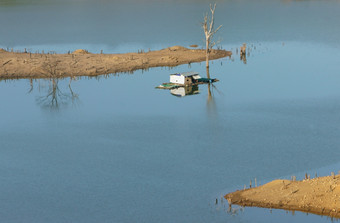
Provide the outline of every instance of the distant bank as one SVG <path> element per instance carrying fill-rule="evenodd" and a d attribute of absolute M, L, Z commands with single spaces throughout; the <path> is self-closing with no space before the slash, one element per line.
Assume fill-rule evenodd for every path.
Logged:
<path fill-rule="evenodd" d="M 205 61 L 205 50 L 195 49 L 190 49 L 180 46 L 175 46 L 157 51 L 119 54 L 94 54 L 90 53 L 85 50 L 77 50 L 72 53 L 66 54 L 45 54 L 24 52 L 26 53 L 9 52 L 0 48 L 0 79 L 31 78 L 56 78 L 80 76 L 95 76 L 99 75 L 123 72 L 131 72 L 140 69 L 146 69 L 154 67 L 167 66 L 176 66 L 182 64 Z M 232 55 L 230 51 L 223 50 L 212 50 L 209 58 L 213 60 Z"/>

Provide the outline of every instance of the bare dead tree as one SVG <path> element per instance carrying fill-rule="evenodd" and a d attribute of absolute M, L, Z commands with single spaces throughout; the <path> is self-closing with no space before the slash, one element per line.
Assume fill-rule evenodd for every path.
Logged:
<path fill-rule="evenodd" d="M 213 39 L 213 35 L 223 26 L 221 24 L 218 28 L 214 29 L 214 15 L 216 7 L 216 2 L 214 5 L 210 4 L 210 9 L 211 17 L 210 15 L 209 17 L 207 12 L 204 17 L 204 22 L 202 23 L 202 27 L 204 31 L 205 35 L 206 51 L 206 67 L 209 68 L 209 55 L 211 51 L 211 50 L 216 44 L 217 43 L 212 40 Z M 210 76 L 208 72 L 207 74 L 209 75 L 208 78 L 210 78 Z"/>
<path fill-rule="evenodd" d="M 240 47 L 240 54 L 242 55 L 246 55 L 246 43 L 242 43 L 244 44 Z"/>

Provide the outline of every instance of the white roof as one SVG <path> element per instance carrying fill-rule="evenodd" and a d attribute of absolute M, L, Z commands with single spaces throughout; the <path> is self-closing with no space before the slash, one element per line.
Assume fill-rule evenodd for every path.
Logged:
<path fill-rule="evenodd" d="M 199 75 L 199 73 L 197 72 L 185 72 L 181 73 L 171 74 L 172 75 L 181 76 L 185 76 L 186 77 Z"/>

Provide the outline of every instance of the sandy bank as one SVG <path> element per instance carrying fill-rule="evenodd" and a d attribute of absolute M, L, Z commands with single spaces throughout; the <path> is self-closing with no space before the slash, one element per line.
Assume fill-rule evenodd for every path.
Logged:
<path fill-rule="evenodd" d="M 93 54 L 83 50 L 78 50 L 69 54 L 46 54 L 18 53 L 8 52 L 4 50 L 0 50 L 0 78 L 42 78 L 59 77 L 82 76 L 94 76 L 113 73 L 124 72 L 131 72 L 140 69 L 147 69 L 152 67 L 167 66 L 174 66 L 196 62 L 200 62 L 205 60 L 205 51 L 197 49 L 189 49 L 179 46 L 172 47 L 157 51 L 152 51 L 144 53 L 108 54 Z M 230 51 L 220 50 L 212 50 L 210 59 L 216 59 L 232 55 Z"/>
<path fill-rule="evenodd" d="M 241 190 L 228 194 L 224 197 L 228 200 L 229 204 L 235 204 L 243 206 L 253 206 L 266 208 L 270 208 L 290 210 L 294 210 L 340 218 L 340 175 L 335 176 L 322 177 L 300 181 L 282 180 L 276 180 L 259 187 Z"/>

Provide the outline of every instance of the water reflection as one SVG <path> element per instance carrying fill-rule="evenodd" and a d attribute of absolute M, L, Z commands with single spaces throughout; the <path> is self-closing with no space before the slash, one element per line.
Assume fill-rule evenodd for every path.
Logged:
<path fill-rule="evenodd" d="M 211 88 L 213 85 L 212 83 L 208 83 L 208 93 L 207 104 L 207 108 L 208 114 L 215 114 L 216 112 L 216 106 L 212 93 Z M 208 78 L 210 76 L 210 72 L 209 67 L 206 67 L 206 72 Z"/>
<path fill-rule="evenodd" d="M 216 102 L 213 95 L 214 90 L 218 90 L 214 84 L 213 83 L 210 83 L 206 84 L 207 88 L 207 95 L 208 93 L 207 100 L 207 112 L 210 118 L 211 117 L 216 117 L 217 115 L 217 111 Z M 186 86 L 170 89 L 170 93 L 175 96 L 178 97 L 183 97 L 187 96 L 196 95 L 200 93 L 198 85 L 189 85 L 191 86 Z"/>
<path fill-rule="evenodd" d="M 212 117 L 216 116 L 217 112 L 216 103 L 213 96 L 212 91 L 212 87 L 213 89 L 214 85 L 209 83 L 207 87 L 208 92 L 207 103 L 207 111 L 210 117 Z"/>
<path fill-rule="evenodd" d="M 61 89 L 59 86 L 60 79 L 56 78 L 54 78 L 47 80 L 38 80 L 38 84 L 37 88 L 40 95 L 36 97 L 36 101 L 39 106 L 44 109 L 48 109 L 52 111 L 59 111 L 59 109 L 63 107 L 67 107 L 70 103 L 72 106 L 77 105 L 79 99 L 79 95 L 73 91 L 71 85 L 73 78 L 70 78 L 69 83 L 66 89 Z M 28 93 L 32 93 L 34 89 L 33 80 L 30 80 L 30 88 Z"/>
<path fill-rule="evenodd" d="M 170 88 L 170 93 L 175 96 L 179 97 L 183 97 L 185 96 L 199 94 L 199 89 L 198 85 L 191 85 L 189 86 L 185 86 L 177 88 L 171 89 Z"/>
<path fill-rule="evenodd" d="M 267 51 L 269 49 L 261 47 L 261 43 L 257 43 L 257 44 L 252 43 L 248 44 L 244 43 L 239 47 L 236 47 L 235 51 L 235 55 L 239 55 L 240 57 L 240 61 L 244 63 L 242 64 L 247 64 L 248 61 L 246 60 L 251 56 L 253 56 L 255 51 L 257 51 L 257 53 L 263 53 Z M 231 61 L 234 62 L 234 57 L 230 58 Z M 282 43 L 282 46 L 284 46 L 284 43 Z M 259 50 L 257 49 L 260 48 Z"/>
<path fill-rule="evenodd" d="M 240 60 L 243 61 L 244 64 L 247 64 L 247 59 L 246 54 L 241 53 L 240 56 Z"/>
<path fill-rule="evenodd" d="M 232 205 L 222 196 L 219 198 L 215 198 L 213 202 L 213 205 L 210 205 L 217 211 L 219 211 L 224 212 L 232 216 L 236 216 L 241 214 L 245 211 L 245 207 L 240 206 L 236 205 Z"/>

